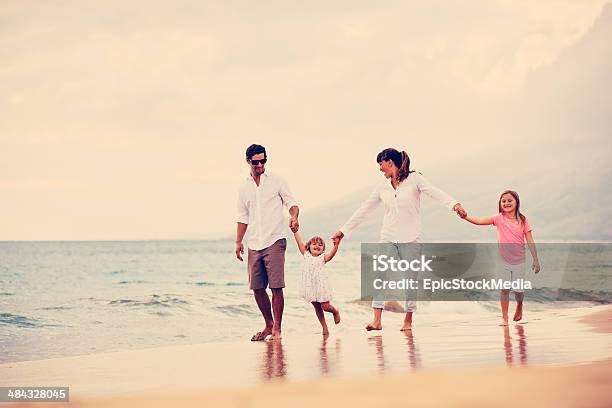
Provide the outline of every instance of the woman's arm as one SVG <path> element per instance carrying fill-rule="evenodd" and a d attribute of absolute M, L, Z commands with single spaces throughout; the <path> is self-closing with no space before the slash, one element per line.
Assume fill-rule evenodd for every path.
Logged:
<path fill-rule="evenodd" d="M 370 195 L 355 212 L 351 217 L 340 229 L 334 236 L 340 238 L 338 233 L 341 233 L 342 237 L 346 236 L 350 236 L 353 230 L 358 226 L 378 207 L 381 201 L 380 196 L 379 190 L 377 187 Z"/>
<path fill-rule="evenodd" d="M 532 232 L 528 231 L 525 235 L 529 249 L 533 258 L 532 269 L 535 273 L 537 273 L 541 270 L 540 266 L 537 252 L 536 245 L 533 239 Z"/>
<path fill-rule="evenodd" d="M 482 218 L 478 218 L 467 215 L 464 219 L 469 222 L 476 225 L 489 225 L 493 224 L 493 218 L 491 217 Z"/>
<path fill-rule="evenodd" d="M 340 241 L 335 241 L 332 250 L 328 253 L 324 255 L 324 260 L 326 263 L 330 261 L 331 261 L 337 252 L 337 251 L 339 247 Z"/>
<path fill-rule="evenodd" d="M 459 205 L 460 207 L 459 201 L 454 198 L 445 192 L 441 190 L 433 185 L 422 175 L 418 173 L 412 173 L 409 177 L 417 177 L 417 186 L 420 192 L 423 192 L 449 209 L 456 211 L 456 206 Z"/>
<path fill-rule="evenodd" d="M 304 255 L 305 251 L 306 251 L 305 246 L 303 242 L 299 233 L 298 231 L 294 232 L 294 237 L 297 244 L 299 250 L 302 255 Z"/>

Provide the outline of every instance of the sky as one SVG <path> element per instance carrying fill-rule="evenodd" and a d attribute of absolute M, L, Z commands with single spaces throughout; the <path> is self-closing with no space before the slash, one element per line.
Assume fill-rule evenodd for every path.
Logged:
<path fill-rule="evenodd" d="M 378 151 L 391 146 L 408 151 L 414 166 L 435 175 L 461 168 L 462 174 L 482 172 L 477 158 L 496 153 L 504 143 L 504 112 L 526 94 L 531 74 L 552 64 L 586 34 L 602 11 L 605 1 L 524 0 L 420 1 L 254 2 L 242 1 L 65 1 L 45 2 L 4 0 L 0 16 L 0 240 L 211 239 L 229 235 L 235 228 L 235 205 L 238 186 L 249 175 L 243 152 L 250 143 L 264 144 L 268 150 L 267 170 L 287 179 L 303 211 L 318 211 L 381 179 L 374 159 Z M 456 189 L 451 177 L 445 185 Z"/>

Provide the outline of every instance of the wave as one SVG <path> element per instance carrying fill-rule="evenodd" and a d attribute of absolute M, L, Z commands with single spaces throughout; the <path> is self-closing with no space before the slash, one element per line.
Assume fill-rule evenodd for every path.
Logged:
<path fill-rule="evenodd" d="M 555 302 L 585 302 L 603 305 L 612 304 L 612 293 L 605 291 L 588 291 L 564 288 L 556 289 L 546 287 L 525 291 L 525 300 L 542 304 L 551 304 Z M 424 299 L 419 302 L 426 303 L 450 303 L 456 305 L 462 303 L 478 305 L 476 309 L 497 310 L 497 299 L 495 296 L 486 300 L 487 296 L 491 295 L 491 292 L 471 291 L 462 291 L 462 299 Z M 385 310 L 392 312 L 403 313 L 403 301 L 399 301 L 390 300 L 385 303 Z M 353 299 L 347 303 L 366 308 L 371 308 L 371 300 Z"/>
<path fill-rule="evenodd" d="M 113 300 L 108 303 L 110 305 L 115 305 L 132 307 L 137 308 L 163 308 L 182 307 L 186 306 L 190 304 L 188 301 L 175 297 L 164 295 L 160 296 L 155 294 L 148 299 L 143 300 L 129 299 L 119 299 Z"/>
<path fill-rule="evenodd" d="M 200 286 L 216 286 L 217 284 L 213 282 L 202 281 L 199 281 L 195 282 L 186 282 L 186 284 Z M 245 286 L 246 284 L 247 283 L 239 282 L 226 282 L 221 285 L 226 286 Z"/>
<path fill-rule="evenodd" d="M 233 316 L 238 315 L 242 315 L 255 316 L 259 314 L 254 305 L 246 304 L 238 304 L 236 305 L 229 305 L 219 306 L 215 307 L 215 309 L 227 315 Z"/>
<path fill-rule="evenodd" d="M 105 272 L 106 275 L 110 275 L 113 276 L 117 275 L 124 274 L 128 271 L 122 269 L 120 270 L 115 270 L 107 272 Z"/>
<path fill-rule="evenodd" d="M 149 284 L 154 282 L 143 280 L 123 280 L 116 283 L 120 285 L 141 284 Z M 217 283 L 206 281 L 197 281 L 193 282 L 184 282 L 188 285 L 203 286 L 216 286 Z M 229 281 L 231 282 L 226 282 L 221 285 L 228 286 L 244 286 L 247 284 L 243 282 L 233 282 Z"/>
<path fill-rule="evenodd" d="M 38 309 L 41 310 L 49 310 L 47 311 L 54 310 L 67 310 L 74 309 L 74 307 L 66 306 L 57 306 L 55 307 L 43 307 Z"/>
<path fill-rule="evenodd" d="M 38 320 L 24 316 L 8 313 L 0 313 L 0 325 L 12 326 L 16 327 L 27 328 L 43 327 L 45 324 Z"/>
<path fill-rule="evenodd" d="M 6 292 L 0 292 L 0 296 L 14 296 L 15 294 L 16 293 Z"/>
<path fill-rule="evenodd" d="M 124 280 L 117 283 L 121 285 L 134 284 L 140 284 L 151 283 L 151 282 L 143 280 Z"/>
<path fill-rule="evenodd" d="M 608 304 L 612 303 L 612 293 L 604 291 L 585 291 L 581 290 L 564 288 L 556 289 L 545 287 L 530 291 L 525 291 L 525 299 L 543 303 L 558 301 L 585 301 L 600 304 Z"/>
<path fill-rule="evenodd" d="M 195 282 L 186 282 L 186 284 L 200 286 L 214 286 L 215 284 L 215 283 L 203 281 L 199 281 Z"/>

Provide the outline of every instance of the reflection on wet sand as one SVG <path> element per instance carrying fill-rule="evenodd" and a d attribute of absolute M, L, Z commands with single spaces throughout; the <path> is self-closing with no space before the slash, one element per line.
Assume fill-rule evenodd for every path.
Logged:
<path fill-rule="evenodd" d="M 412 330 L 403 331 L 403 332 L 407 340 L 408 352 L 408 358 L 409 364 L 411 369 L 415 369 L 419 368 L 420 364 L 420 356 L 414 339 L 414 335 Z"/>
<path fill-rule="evenodd" d="M 516 326 L 518 337 L 519 335 L 519 350 L 520 364 L 522 365 L 526 365 L 528 361 L 527 352 L 527 344 L 524 326 L 522 325 L 518 325 Z"/>
<path fill-rule="evenodd" d="M 511 339 L 509 330 L 510 330 L 509 326 L 505 325 L 507 326 L 503 326 L 504 334 L 504 343 L 505 359 L 506 363 L 508 366 L 512 366 L 513 360 L 513 356 Z"/>
<path fill-rule="evenodd" d="M 282 343 L 282 340 L 276 340 L 274 341 L 265 341 L 265 350 L 263 354 L 263 358 L 261 370 L 260 370 L 263 380 L 282 379 L 287 376 L 287 366 Z"/>
<path fill-rule="evenodd" d="M 378 335 L 374 336 L 368 337 L 368 344 L 375 348 L 376 356 L 377 363 L 376 364 L 378 373 L 383 374 L 385 370 L 385 361 L 384 352 L 383 339 L 382 335 Z"/>
<path fill-rule="evenodd" d="M 520 365 L 525 365 L 528 363 L 527 346 L 527 338 L 525 334 L 525 329 L 523 325 L 517 324 L 516 326 L 516 330 L 518 338 L 518 360 Z M 504 328 L 504 342 L 505 358 L 507 366 L 514 366 L 514 354 L 512 342 L 512 339 L 510 335 L 510 327 L 506 326 Z"/>
<path fill-rule="evenodd" d="M 353 353 L 366 347 L 369 362 L 367 366 L 376 373 L 383 374 L 399 370 L 416 370 L 422 368 L 423 360 L 414 331 L 407 331 L 399 333 L 386 333 L 387 339 L 381 334 L 373 335 L 366 338 L 366 344 L 360 342 L 361 346 L 349 344 L 349 352 Z M 318 371 L 321 376 L 334 376 L 340 374 L 354 362 L 343 361 L 344 357 L 341 348 L 341 339 L 334 336 L 324 336 L 317 339 L 317 343 L 312 344 L 312 348 L 302 346 L 297 354 L 295 361 L 307 361 L 311 368 L 308 372 L 312 374 Z M 291 344 L 284 346 L 282 341 L 267 341 L 262 345 L 259 367 L 259 377 L 264 381 L 285 379 L 289 376 L 288 372 L 287 347 L 291 348 Z M 503 346 L 505 362 L 507 366 L 527 365 L 529 359 L 527 347 L 527 339 L 525 326 L 519 324 L 503 328 Z M 304 374 L 299 372 L 292 372 L 292 376 L 299 376 Z M 497 351 L 491 357 L 495 359 L 500 358 Z M 487 356 L 481 357 L 486 360 Z"/>
<path fill-rule="evenodd" d="M 377 370 L 380 374 L 384 373 L 388 365 L 385 356 L 384 351 L 383 336 L 381 335 L 368 337 L 368 344 L 374 348 L 376 353 Z M 415 341 L 415 337 L 413 331 L 410 330 L 401 332 L 405 335 L 408 354 L 408 366 L 412 369 L 417 369 L 420 365 L 420 355 Z"/>
<path fill-rule="evenodd" d="M 328 341 L 329 335 L 323 335 L 322 342 L 320 350 L 320 367 L 322 375 L 324 376 L 334 371 L 334 363 L 340 358 L 341 346 L 341 339 L 337 338 L 335 341 L 335 351 L 336 357 L 334 362 L 330 361 L 330 358 L 328 354 Z"/>

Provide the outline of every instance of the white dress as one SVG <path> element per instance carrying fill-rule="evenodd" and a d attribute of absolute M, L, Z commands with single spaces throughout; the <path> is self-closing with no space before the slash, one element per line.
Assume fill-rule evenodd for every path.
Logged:
<path fill-rule="evenodd" d="M 309 251 L 304 251 L 304 260 L 302 272 L 300 276 L 299 289 L 299 296 L 308 302 L 326 302 L 331 300 L 333 295 L 331 286 L 327 274 L 324 269 L 325 263 L 324 254 L 315 257 L 311 255 Z"/>

